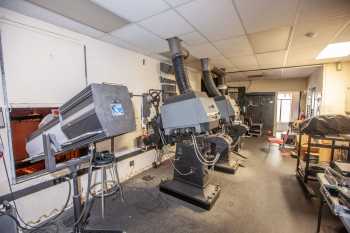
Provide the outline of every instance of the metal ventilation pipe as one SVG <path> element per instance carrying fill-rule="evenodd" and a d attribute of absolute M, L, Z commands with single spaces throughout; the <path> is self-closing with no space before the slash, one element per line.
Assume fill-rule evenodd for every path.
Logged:
<path fill-rule="evenodd" d="M 178 37 L 175 37 L 167 39 L 169 46 L 171 54 L 172 61 L 174 68 L 176 81 L 181 95 L 187 92 L 192 91 L 184 66 L 184 59 L 185 59 L 189 56 L 189 52 L 181 47 L 181 41 Z"/>
<path fill-rule="evenodd" d="M 210 71 L 218 77 L 218 85 L 217 87 L 222 94 L 222 95 L 226 95 L 227 93 L 227 88 L 228 88 L 226 84 L 226 80 L 225 78 L 226 74 L 225 69 L 219 69 L 215 67 Z"/>
<path fill-rule="evenodd" d="M 209 97 L 213 97 L 220 96 L 221 94 L 219 90 L 217 88 L 214 82 L 209 69 L 209 59 L 207 58 L 201 58 L 200 61 L 201 61 L 202 75 L 203 81 L 208 92 Z"/>

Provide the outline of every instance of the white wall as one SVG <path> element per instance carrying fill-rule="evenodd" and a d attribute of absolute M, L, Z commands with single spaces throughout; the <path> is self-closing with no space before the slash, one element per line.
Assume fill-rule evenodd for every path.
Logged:
<path fill-rule="evenodd" d="M 5 68 L 6 81 L 9 85 L 10 99 L 17 106 L 37 106 L 58 105 L 63 103 L 77 87 L 85 86 L 85 77 L 79 53 L 80 49 L 85 45 L 87 52 L 87 61 L 88 83 L 97 82 L 107 82 L 127 85 L 130 91 L 136 94 L 141 94 L 151 88 L 159 89 L 159 61 L 91 38 L 53 25 L 0 8 L 1 28 L 4 34 Z M 66 183 L 51 188 L 20 199 L 18 201 L 19 210 L 26 221 L 34 221 L 44 214 L 49 215 L 53 209 L 60 209 L 64 202 L 67 191 Z M 155 157 L 154 151 L 150 151 L 119 163 L 118 168 L 122 181 L 150 167 Z M 135 110 L 137 126 L 136 131 L 117 138 L 115 144 L 117 150 L 135 147 L 135 137 L 142 133 L 140 126 L 140 100 L 136 96 L 133 100 Z M 15 191 L 32 185 L 41 181 L 50 179 L 57 174 L 49 174 L 11 186 Z M 8 187 L 2 161 L 0 167 L 0 195 L 8 193 Z M 0 130 L 5 146 L 5 157 L 9 168 L 13 168 L 11 160 L 6 130 Z M 195 89 L 200 90 L 200 73 L 190 69 L 190 82 Z M 58 63 L 53 62 L 54 66 L 46 59 L 61 58 Z M 135 160 L 135 166 L 132 170 L 128 164 L 131 159 Z M 24 51 L 30 52 L 16 59 L 15 55 Z M 4 96 L 1 89 L 1 99 L 0 105 L 4 106 Z M 24 46 L 25 38 L 31 38 L 31 43 Z M 66 50 L 69 46 L 73 46 L 75 50 Z M 68 60 L 69 64 L 63 62 L 62 58 Z M 40 42 L 45 41 L 45 45 L 41 46 Z M 10 53 L 17 50 L 16 54 Z M 58 64 L 61 69 L 56 69 Z M 101 147 L 109 145 L 105 143 Z M 84 177 L 82 183 L 86 182 Z M 142 64 L 145 58 L 145 65 Z"/>
<path fill-rule="evenodd" d="M 323 114 L 324 109 L 323 106 L 322 101 L 323 103 L 324 87 L 324 80 L 325 82 L 324 75 L 324 70 L 323 66 L 322 66 L 311 74 L 307 81 L 306 97 L 306 101 L 305 106 L 306 112 L 308 110 L 306 105 L 310 105 L 312 90 L 314 87 L 317 103 L 321 104 L 320 105 L 320 114 Z"/>
<path fill-rule="evenodd" d="M 287 92 L 294 91 L 301 91 L 306 89 L 306 79 L 300 78 L 296 78 L 298 79 L 270 80 L 260 80 L 244 81 L 228 82 L 228 85 L 233 87 L 237 87 L 242 86 L 246 87 L 246 92 L 276 92 L 283 91 Z"/>
<path fill-rule="evenodd" d="M 316 92 L 322 93 L 323 89 L 323 80 L 324 82 L 323 75 L 323 67 L 321 67 L 314 72 L 311 75 L 308 79 L 307 82 L 307 90 L 308 90 L 312 88 L 316 88 Z"/>
<path fill-rule="evenodd" d="M 350 62 L 343 62 L 342 65 L 342 70 L 338 71 L 336 69 L 336 63 L 328 64 L 324 64 L 324 75 L 322 103 L 321 114 L 345 114 L 346 94 L 346 89 L 350 87 Z"/>

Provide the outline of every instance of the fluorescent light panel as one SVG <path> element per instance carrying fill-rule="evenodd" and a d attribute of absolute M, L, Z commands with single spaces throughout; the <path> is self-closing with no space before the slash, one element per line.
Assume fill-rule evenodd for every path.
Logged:
<path fill-rule="evenodd" d="M 341 57 L 345 57 L 350 55 L 350 41 L 346 41 L 348 42 L 344 42 L 328 44 L 318 55 L 316 58 L 318 60 L 323 59 L 336 58 Z"/>

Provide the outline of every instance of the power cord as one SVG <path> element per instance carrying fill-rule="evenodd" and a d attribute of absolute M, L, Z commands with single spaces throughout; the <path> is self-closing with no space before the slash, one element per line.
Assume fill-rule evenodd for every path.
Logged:
<path fill-rule="evenodd" d="M 0 212 L 0 216 L 5 215 L 15 220 L 16 225 L 23 230 L 30 231 L 28 232 L 32 233 L 40 231 L 45 230 L 45 227 L 52 225 L 56 225 L 56 229 L 55 233 L 57 233 L 59 229 L 58 224 L 51 221 L 58 219 L 57 218 L 64 212 L 67 207 L 68 206 L 71 194 L 71 186 L 69 180 L 69 178 L 65 178 L 68 183 L 69 190 L 67 198 L 63 208 L 62 208 L 60 212 L 47 222 L 39 226 L 34 226 L 29 224 L 25 222 L 19 213 L 17 205 L 15 199 L 13 190 L 11 184 L 8 170 L 4 154 L 0 159 L 2 159 L 4 166 L 7 180 L 10 192 L 11 197 L 13 201 L 14 209 L 18 218 L 18 219 L 15 217 L 11 215 L 4 212 Z M 3 146 L 3 141 L 1 135 L 0 138 L 0 142 Z M 21 225 L 22 222 L 24 226 Z"/>

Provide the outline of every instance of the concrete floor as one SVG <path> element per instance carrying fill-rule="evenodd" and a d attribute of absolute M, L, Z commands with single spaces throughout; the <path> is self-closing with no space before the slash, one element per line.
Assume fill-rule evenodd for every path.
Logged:
<path fill-rule="evenodd" d="M 100 213 L 99 209 L 100 203 L 96 202 L 89 225 L 96 227 L 100 226 L 110 229 L 122 229 L 129 233 L 199 233 L 203 232 L 226 233 L 309 233 L 316 231 L 316 222 L 319 203 L 318 199 L 308 200 L 305 196 L 295 177 L 295 169 L 296 159 L 280 155 L 277 147 L 272 147 L 270 154 L 263 152 L 264 144 L 263 139 L 250 138 L 244 140 L 243 148 L 241 152 L 249 158 L 245 163 L 245 167 L 239 169 L 238 174 L 232 175 L 214 172 L 210 183 L 220 184 L 222 188 L 221 195 L 212 210 L 206 211 L 159 192 L 157 186 L 161 180 L 171 176 L 172 170 L 169 162 L 164 163 L 160 168 L 150 170 L 130 180 L 124 184 L 126 202 L 122 203 L 117 199 L 108 201 L 105 220 L 98 217 Z M 326 233 L 345 232 L 338 219 L 330 214 L 327 208 L 325 208 L 321 232 Z M 61 221 L 67 225 L 72 219 L 71 213 L 67 212 Z M 61 228 L 61 232 L 69 232 L 67 228 Z M 151 178 L 148 182 L 142 178 Z"/>

